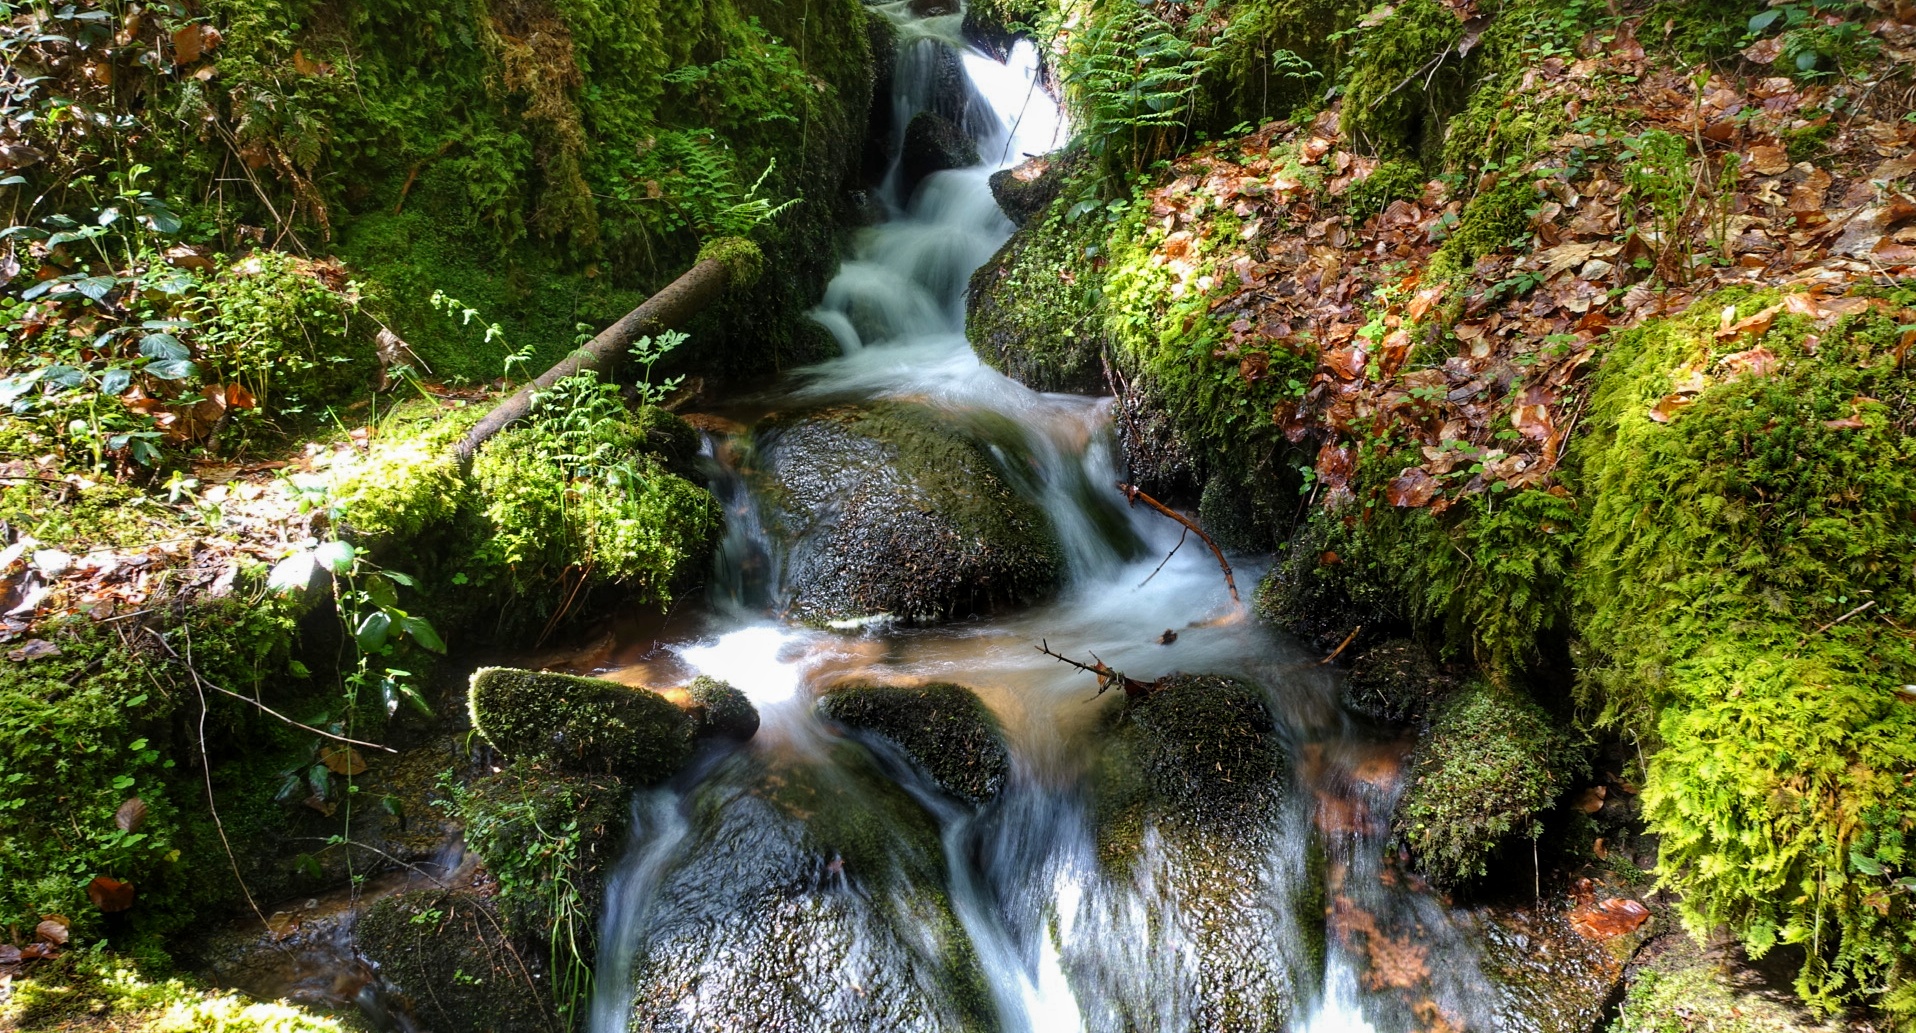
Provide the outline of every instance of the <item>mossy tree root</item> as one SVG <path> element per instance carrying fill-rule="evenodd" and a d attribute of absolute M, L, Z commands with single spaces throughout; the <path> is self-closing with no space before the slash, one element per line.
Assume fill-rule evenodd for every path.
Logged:
<path fill-rule="evenodd" d="M 684 323 L 721 297 L 729 288 L 749 286 L 756 278 L 757 264 L 740 258 L 743 253 L 758 254 L 756 246 L 747 241 L 728 238 L 703 248 L 699 262 L 602 332 L 523 387 L 477 422 L 456 446 L 456 454 L 462 465 L 468 464 L 479 448 L 495 434 L 528 415 L 535 397 L 564 379 L 586 370 L 614 372 L 631 344 L 640 337 Z"/>

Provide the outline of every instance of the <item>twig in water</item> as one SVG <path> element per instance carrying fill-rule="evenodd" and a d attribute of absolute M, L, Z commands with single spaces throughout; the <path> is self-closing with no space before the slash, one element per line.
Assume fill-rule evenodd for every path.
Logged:
<path fill-rule="evenodd" d="M 1095 675 L 1099 682 L 1099 696 L 1116 684 L 1121 684 L 1127 697 L 1135 699 L 1147 696 L 1155 689 L 1155 685 L 1130 678 L 1111 668 L 1093 653 L 1093 664 L 1087 664 L 1050 650 L 1046 639 L 1037 650 L 1059 661 Z"/>
<path fill-rule="evenodd" d="M 1160 572 L 1186 541 L 1189 535 L 1188 528 L 1181 532 L 1179 541 L 1174 547 L 1153 571 L 1153 572 L 1137 585 L 1136 589 L 1141 589 Z"/>
<path fill-rule="evenodd" d="M 1337 658 L 1354 640 L 1363 629 L 1363 625 L 1359 624 L 1342 641 L 1330 654 L 1319 661 L 1319 665 L 1327 665 Z"/>
<path fill-rule="evenodd" d="M 1190 531 L 1198 535 L 1212 551 L 1220 566 L 1233 603 L 1241 606 L 1241 599 L 1234 578 L 1232 570 L 1221 549 L 1211 537 L 1194 521 L 1159 502 L 1133 485 L 1119 481 L 1117 488 L 1134 504 L 1141 500 L 1160 513 L 1178 522 Z"/>

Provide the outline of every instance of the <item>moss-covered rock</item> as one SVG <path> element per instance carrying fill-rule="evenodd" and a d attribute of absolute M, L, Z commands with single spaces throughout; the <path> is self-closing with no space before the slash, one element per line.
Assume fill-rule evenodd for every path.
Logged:
<path fill-rule="evenodd" d="M 1065 159 L 1062 152 L 1028 158 L 1014 167 L 997 171 L 989 177 L 989 186 L 995 199 L 1006 216 L 1021 228 L 1048 210 L 1057 199 L 1066 181 Z"/>
<path fill-rule="evenodd" d="M 380 899 L 367 908 L 353 930 L 359 952 L 403 1000 L 415 1017 L 446 1033 L 562 1033 L 568 1026 L 555 1009 L 543 955 L 520 950 L 512 943 L 493 901 L 472 892 L 430 889 L 405 892 Z"/>
<path fill-rule="evenodd" d="M 1061 183 L 1050 187 L 1055 196 L 1043 213 L 1029 219 L 990 260 L 973 273 L 967 297 L 966 335 L 982 361 L 1035 390 L 1102 393 L 1108 390 L 1100 360 L 1104 344 L 1098 300 L 1100 276 L 1089 254 L 1105 235 L 1101 219 L 1066 220 L 1069 203 L 1055 198 Z M 1024 189 L 1032 192 L 1063 174 L 1055 169 Z M 1006 203 L 1008 193 L 1000 192 L 1001 205 L 1016 219 L 1019 202 Z M 999 192 L 999 179 L 994 177 L 994 192 Z M 999 176 L 1015 176 L 1013 169 Z"/>
<path fill-rule="evenodd" d="M 700 736 L 741 741 L 752 739 L 759 727 L 760 718 L 756 708 L 742 691 L 727 683 L 705 676 L 699 676 L 685 690 Z"/>
<path fill-rule="evenodd" d="M 1797 1003 L 1768 985 L 1758 972 L 1719 951 L 1702 949 L 1678 934 L 1650 944 L 1643 953 L 1652 956 L 1629 971 L 1625 992 L 1606 1033 L 1809 1033 L 1846 1028 L 1839 1017 L 1821 1022 L 1803 1011 Z"/>
<path fill-rule="evenodd" d="M 903 789 L 885 779 L 862 746 L 841 740 L 824 763 L 780 761 L 758 753 L 734 755 L 694 792 L 690 807 L 691 830 L 675 864 L 660 877 L 644 944 L 634 963 L 633 1031 L 779 1030 L 797 1033 L 878 1029 L 917 1033 L 982 1031 L 995 1027 L 983 975 L 945 895 L 946 862 L 935 821 Z"/>
<path fill-rule="evenodd" d="M 644 785 L 663 781 L 678 771 L 691 756 L 699 724 L 686 711 L 657 693 L 608 681 L 506 668 L 483 668 L 472 675 L 468 699 L 473 726 L 510 758 L 549 762 L 565 770 L 591 774 L 612 774 Z"/>
<path fill-rule="evenodd" d="M 930 774 L 942 789 L 977 805 L 994 798 L 1003 787 L 1010 765 L 998 720 L 969 689 L 954 684 L 936 683 L 918 686 L 851 684 L 834 687 L 817 702 L 818 713 L 843 725 L 888 738 Z"/>
<path fill-rule="evenodd" d="M 1512 691 L 1477 682 L 1435 710 L 1430 728 L 1413 753 L 1410 781 L 1393 820 L 1393 831 L 1409 848 L 1420 871 L 1446 887 L 1469 883 L 1488 872 L 1494 853 L 1507 841 L 1539 835 L 1539 819 L 1576 775 L 1581 763 L 1563 731 L 1535 704 Z"/>
<path fill-rule="evenodd" d="M 1437 664 L 1421 644 L 1405 639 L 1392 639 L 1367 649 L 1353 660 L 1351 669 L 1341 689 L 1341 699 L 1347 709 L 1379 721 L 1392 723 L 1419 724 L 1425 721 L 1433 709 L 1459 688 L 1457 680 Z"/>
<path fill-rule="evenodd" d="M 1061 565 L 1060 550 L 1043 512 L 1017 494 L 999 474 L 985 448 L 933 413 L 912 404 L 887 402 L 863 407 L 844 407 L 767 421 L 757 432 L 758 470 L 772 526 L 787 548 L 780 579 L 788 615 L 814 626 L 884 614 L 903 620 L 925 622 L 964 616 L 1038 598 L 1055 588 Z"/>
<path fill-rule="evenodd" d="M 1143 905 L 1154 942 L 1177 943 L 1179 948 L 1145 960 L 1153 986 L 1139 986 L 1133 969 L 1113 962 L 1124 955 L 1096 934 L 1077 939 L 1096 942 L 1065 951 L 1066 971 L 1121 1022 L 1148 1029 L 1162 987 L 1180 987 L 1180 1010 L 1196 1030 L 1283 1030 L 1297 991 L 1290 974 L 1311 964 L 1311 958 L 1274 955 L 1271 943 L 1302 944 L 1270 909 L 1244 906 L 1244 902 L 1286 892 L 1266 865 L 1251 860 L 1271 857 L 1291 771 L 1263 690 L 1249 683 L 1220 677 L 1180 675 L 1163 679 L 1148 697 L 1112 703 L 1103 718 L 1104 744 L 1093 773 L 1093 823 L 1101 866 L 1125 897 Z M 1136 936 L 1124 906 L 1107 915 L 1096 908 L 1081 920 L 1111 923 L 1105 935 Z"/>

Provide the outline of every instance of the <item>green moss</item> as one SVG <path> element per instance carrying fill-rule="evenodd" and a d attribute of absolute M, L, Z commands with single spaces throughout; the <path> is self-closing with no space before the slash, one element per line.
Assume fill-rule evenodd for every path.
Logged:
<path fill-rule="evenodd" d="M 1093 258 L 1110 229 L 1100 217 L 1067 220 L 1075 192 L 1069 183 L 1043 216 L 1034 219 L 972 276 L 965 333 L 983 361 L 1034 390 L 1096 392 L 1106 391 L 1100 359 L 1104 344 L 1101 312 L 1102 276 Z"/>
<path fill-rule="evenodd" d="M 1106 744 L 1098 763 L 1097 825 L 1101 858 L 1109 865 L 1122 866 L 1134 859 L 1147 826 L 1161 822 L 1207 825 L 1216 831 L 1246 833 L 1268 817 L 1288 780 L 1288 766 L 1264 692 L 1255 685 L 1226 678 L 1182 675 L 1165 679 L 1149 696 L 1112 705 L 1105 714 Z"/>
<path fill-rule="evenodd" d="M 743 692 L 730 684 L 701 674 L 684 690 L 697 723 L 700 736 L 740 741 L 752 739 L 761 724 L 758 711 Z"/>
<path fill-rule="evenodd" d="M 1630 976 L 1627 989 L 1607 1033 L 1786 1033 L 1816 1027 L 1796 1010 L 1764 994 L 1738 988 L 1722 965 L 1689 944 L 1674 944 Z"/>
<path fill-rule="evenodd" d="M 134 487 L 110 481 L 75 490 L 68 485 L 23 480 L 0 487 L 0 521 L 51 546 L 78 552 L 92 546 L 139 548 L 155 540 L 157 530 L 177 521 L 178 516 Z"/>
<path fill-rule="evenodd" d="M 1394 831 L 1409 846 L 1420 870 L 1443 886 L 1467 884 L 1486 874 L 1495 851 L 1509 839 L 1541 835 L 1540 817 L 1568 785 L 1579 763 L 1565 736 L 1535 704 L 1511 692 L 1476 683 L 1436 709 L 1429 733 L 1420 741 L 1412 761 L 1410 781 L 1393 820 Z"/>
<path fill-rule="evenodd" d="M 483 668 L 472 675 L 468 701 L 473 726 L 510 758 L 549 762 L 564 769 L 593 774 L 614 774 L 646 785 L 663 781 L 676 772 L 690 756 L 697 726 L 683 710 L 657 693 L 601 680 L 504 668 Z"/>
<path fill-rule="evenodd" d="M 45 914 L 71 917 L 77 943 L 109 933 L 106 920 L 87 898 L 88 883 L 98 875 L 133 883 L 136 903 L 110 930 L 115 943 L 152 945 L 240 898 L 220 841 L 206 814 L 204 776 L 174 759 L 198 753 L 193 735 L 201 716 L 201 691 L 174 652 L 184 656 L 190 640 L 194 666 L 205 681 L 237 691 L 264 692 L 284 663 L 294 621 L 286 607 L 272 604 L 196 606 L 179 622 L 157 625 L 173 652 L 137 624 L 124 639 L 114 628 L 77 620 L 40 629 L 59 654 L 0 665 L 0 878 L 0 927 L 30 928 Z M 218 743 L 249 741 L 259 756 L 272 755 L 285 727 L 265 724 L 251 707 L 218 698 L 207 703 L 206 734 L 216 767 L 215 786 L 236 832 L 253 829 L 258 812 L 272 825 L 274 781 L 254 769 L 227 767 Z M 115 813 L 136 797 L 146 815 L 132 831 L 121 827 Z M 266 693 L 282 706 L 284 693 Z"/>
<path fill-rule="evenodd" d="M 1227 29 L 1206 61 L 1202 104 L 1208 115 L 1203 124 L 1213 132 L 1223 132 L 1240 123 L 1258 124 L 1286 116 L 1299 109 L 1311 110 L 1337 77 L 1345 50 L 1340 32 L 1349 29 L 1366 11 L 1364 5 L 1340 0 L 1246 0 L 1229 6 Z"/>
<path fill-rule="evenodd" d="M 1638 38 L 1647 44 L 1660 42 L 1689 63 L 1730 60 L 1743 48 L 1751 17 L 1764 9 L 1756 0 L 1663 0 L 1650 7 L 1643 17 Z"/>
<path fill-rule="evenodd" d="M 254 397 L 258 408 L 234 413 L 243 421 L 262 417 L 279 420 L 293 427 L 317 424 L 326 406 L 340 402 L 369 385 L 375 363 L 372 322 L 356 315 L 352 302 L 320 281 L 310 264 L 283 252 L 260 250 L 222 269 L 206 284 L 205 301 L 213 314 L 201 343 L 208 362 L 217 367 L 207 379 L 244 385 Z"/>
<path fill-rule="evenodd" d="M 568 1026 L 555 1009 L 545 986 L 548 974 L 541 956 L 521 954 L 506 933 L 494 901 L 467 891 L 417 890 L 384 897 L 368 905 L 354 927 L 358 951 L 377 966 L 382 977 L 398 988 L 410 1005 L 410 1013 L 449 1033 L 554 1033 Z"/>
<path fill-rule="evenodd" d="M 1499 251 L 1516 249 L 1531 235 L 1531 220 L 1541 205 L 1541 197 L 1531 177 L 1519 173 L 1502 178 L 1492 189 L 1476 194 L 1464 208 L 1457 230 L 1444 244 L 1443 251 L 1454 252 L 1460 264 L 1467 265 L 1484 255 Z"/>
<path fill-rule="evenodd" d="M 920 686 L 843 685 L 835 687 L 819 700 L 818 710 L 824 716 L 852 728 L 868 731 L 892 740 L 945 790 L 978 805 L 990 800 L 1003 788 L 1010 765 L 998 720 L 968 688 L 950 684 L 938 683 Z"/>
<path fill-rule="evenodd" d="M 1663 883 L 1681 893 L 1680 913 L 1695 932 L 1727 924 L 1758 955 L 1778 943 L 1801 944 L 1810 952 L 1797 989 L 1823 1008 L 1912 984 L 1909 899 L 1890 886 L 1913 869 L 1902 844 L 1916 816 L 1916 709 L 1897 700 L 1892 687 L 1916 680 L 1916 646 L 1900 630 L 1916 618 L 1916 485 L 1911 380 L 1895 357 L 1908 291 L 1817 334 L 1802 317 L 1782 314 L 1761 338 L 1719 342 L 1713 334 L 1725 306 L 1745 316 L 1777 299 L 1739 289 L 1703 300 L 1686 316 L 1654 321 L 1620 336 L 1599 378 L 1589 409 L 1591 433 L 1577 449 L 1591 509 L 1582 554 L 1580 631 L 1595 654 L 1584 672 L 1584 689 L 1609 718 L 1663 743 L 1651 757 L 1642 801 L 1650 830 L 1660 836 Z M 1770 370 L 1740 374 L 1719 362 L 1725 352 L 1765 348 Z M 1705 378 L 1694 396 L 1672 393 L 1694 370 Z"/>
<path fill-rule="evenodd" d="M 344 521 L 355 533 L 375 539 L 401 540 L 417 537 L 433 527 L 451 522 L 467 498 L 468 485 L 451 451 L 430 441 L 406 440 L 375 445 L 367 457 L 335 469 L 330 499 L 344 511 Z"/>
<path fill-rule="evenodd" d="M 726 266 L 730 274 L 729 290 L 747 290 L 757 282 L 763 269 L 764 257 L 762 250 L 748 239 L 737 237 L 724 237 L 707 242 L 700 249 L 697 256 L 699 262 L 715 260 Z"/>
<path fill-rule="evenodd" d="M 1346 195 L 1347 210 L 1354 221 L 1361 222 L 1370 216 L 1381 212 L 1395 200 L 1414 200 L 1420 197 L 1428 178 L 1418 164 L 1401 158 L 1382 162 L 1368 177 L 1352 186 Z"/>
<path fill-rule="evenodd" d="M 1839 134 L 1840 126 L 1834 116 L 1826 115 L 1807 125 L 1784 131 L 1782 135 L 1788 158 L 1792 163 L 1812 161 L 1824 155 L 1830 142 Z"/>
<path fill-rule="evenodd" d="M 1344 98 L 1341 132 L 1358 146 L 1374 154 L 1431 158 L 1442 152 L 1444 122 L 1463 106 L 1466 80 L 1462 60 L 1453 53 L 1464 30 L 1463 24 L 1436 0 L 1414 0 L 1398 4 L 1378 25 L 1358 31 L 1341 82 Z"/>
<path fill-rule="evenodd" d="M 152 980 L 124 961 L 95 951 L 82 951 L 35 964 L 28 974 L 15 977 L 9 997 L 0 1004 L 0 1024 L 19 1033 L 52 1033 L 77 1029 L 100 1029 L 126 1033 L 343 1033 L 364 1028 L 352 1018 L 326 1016 L 286 1002 L 253 1002 L 240 995 L 203 988 L 181 979 Z"/>

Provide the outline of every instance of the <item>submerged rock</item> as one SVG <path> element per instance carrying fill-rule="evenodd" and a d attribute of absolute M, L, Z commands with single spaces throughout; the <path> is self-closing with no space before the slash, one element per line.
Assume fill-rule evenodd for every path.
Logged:
<path fill-rule="evenodd" d="M 1575 930 L 1563 911 L 1547 905 L 1538 908 L 1484 908 L 1471 916 L 1481 954 L 1479 968 L 1492 986 L 1500 1028 L 1511 1033 L 1583 1033 L 1599 1027 L 1618 992 L 1627 961 L 1653 930 L 1653 921 L 1631 932 L 1604 939 L 1586 937 Z"/>
<path fill-rule="evenodd" d="M 1098 990 L 1079 997 L 1109 1010 L 1101 1024 L 1129 1028 L 1185 1028 L 1204 1031 L 1283 1030 L 1298 992 L 1292 973 L 1315 969 L 1311 934 L 1266 902 L 1301 892 L 1302 881 L 1276 861 L 1280 814 L 1290 777 L 1287 755 L 1261 688 L 1218 676 L 1174 676 L 1147 697 L 1114 705 L 1106 717 L 1106 744 L 1094 774 L 1094 824 L 1099 857 L 1111 887 L 1088 894 L 1076 920 L 1084 930 L 1065 951 L 1064 963 L 1074 982 Z"/>
<path fill-rule="evenodd" d="M 513 759 L 548 762 L 564 770 L 590 774 L 608 774 L 650 785 L 671 777 L 689 760 L 700 734 L 719 732 L 735 738 L 747 725 L 756 730 L 756 714 L 744 716 L 750 705 L 737 691 L 718 683 L 700 689 L 702 705 L 684 708 L 659 693 L 596 679 L 504 668 L 483 668 L 472 675 L 468 702 L 473 725 L 496 747 Z"/>
<path fill-rule="evenodd" d="M 651 892 L 645 939 L 632 966 L 632 1031 L 778 1030 L 784 1033 L 983 1031 L 994 1027 L 982 973 L 946 896 L 945 863 L 936 823 L 904 790 L 882 778 L 866 750 L 852 742 L 839 742 L 825 762 L 780 762 L 758 754 L 736 754 L 698 789 L 691 802 L 691 830 L 675 864 Z"/>
<path fill-rule="evenodd" d="M 1045 515 L 1015 492 L 996 471 L 984 448 L 920 407 L 901 403 L 880 403 L 866 407 L 843 407 L 768 422 L 759 432 L 760 469 L 770 510 L 767 523 L 787 545 L 781 586 L 790 617 L 815 626 L 882 615 L 915 622 L 930 622 L 987 612 L 1003 604 L 1029 602 L 1053 590 L 1061 572 L 1060 550 Z"/>
<path fill-rule="evenodd" d="M 941 788 L 976 805 L 995 797 L 1002 788 L 1010 765 L 998 720 L 969 689 L 953 684 L 936 683 L 919 686 L 844 685 L 831 689 L 816 704 L 820 714 L 849 727 L 885 737 L 898 745 L 909 757 L 927 771 Z"/>
<path fill-rule="evenodd" d="M 926 111 L 918 114 L 908 123 L 904 137 L 900 170 L 905 191 L 908 196 L 924 179 L 937 172 L 964 168 L 979 164 L 980 159 L 975 141 L 958 122 L 934 112 Z"/>
<path fill-rule="evenodd" d="M 1346 708 L 1381 722 L 1421 725 L 1435 707 L 1458 689 L 1458 682 L 1430 657 L 1428 650 L 1417 643 L 1406 639 L 1393 639 L 1368 649 L 1356 657 L 1342 688 L 1341 697 Z"/>

